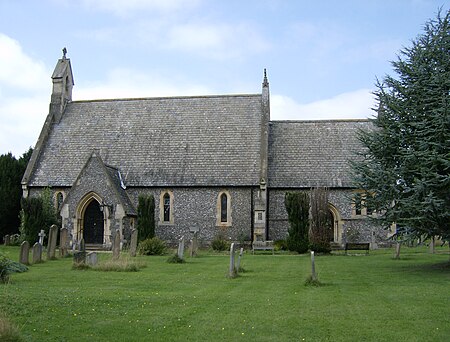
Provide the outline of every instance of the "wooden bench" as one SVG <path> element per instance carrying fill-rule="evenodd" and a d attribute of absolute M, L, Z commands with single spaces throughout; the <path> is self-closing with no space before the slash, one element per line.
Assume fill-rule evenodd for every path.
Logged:
<path fill-rule="evenodd" d="M 365 250 L 367 255 L 369 253 L 370 245 L 370 243 L 346 243 L 345 246 L 345 254 L 347 254 L 347 251 L 350 250 Z"/>
<path fill-rule="evenodd" d="M 252 246 L 252 252 L 254 255 L 255 250 L 272 250 L 272 254 L 274 254 L 274 248 L 273 241 L 272 241 L 266 240 L 268 241 L 253 241 Z"/>

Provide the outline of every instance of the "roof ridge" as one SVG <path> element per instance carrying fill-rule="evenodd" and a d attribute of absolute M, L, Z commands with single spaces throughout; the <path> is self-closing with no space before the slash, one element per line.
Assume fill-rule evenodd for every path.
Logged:
<path fill-rule="evenodd" d="M 238 94 L 216 95 L 197 95 L 175 96 L 171 96 L 149 97 L 125 98 L 113 98 L 85 100 L 79 100 L 71 101 L 71 103 L 76 103 L 99 102 L 131 101 L 154 100 L 160 100 L 165 99 L 169 100 L 178 99 L 192 99 L 199 98 L 197 99 L 208 98 L 215 98 L 248 97 L 252 97 L 261 96 L 261 94 L 255 94 Z"/>
<path fill-rule="evenodd" d="M 270 123 L 324 123 L 349 122 L 369 122 L 372 120 L 369 118 L 365 119 L 331 119 L 303 120 L 271 120 Z"/>

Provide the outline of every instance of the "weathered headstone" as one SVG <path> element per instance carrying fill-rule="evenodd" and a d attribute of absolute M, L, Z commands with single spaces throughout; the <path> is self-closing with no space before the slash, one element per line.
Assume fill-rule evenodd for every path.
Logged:
<path fill-rule="evenodd" d="M 244 250 L 241 246 L 240 251 L 236 267 L 236 272 L 239 273 L 240 269 L 240 265 L 243 254 L 243 250 Z"/>
<path fill-rule="evenodd" d="M 133 229 L 131 233 L 130 250 L 130 256 L 132 257 L 136 257 L 137 247 L 138 231 L 135 229 Z"/>
<path fill-rule="evenodd" d="M 184 257 L 184 236 L 182 236 L 179 240 L 178 248 L 177 253 L 177 254 L 180 259 L 183 259 Z"/>
<path fill-rule="evenodd" d="M 120 254 L 120 233 L 118 229 L 114 237 L 113 249 L 112 250 L 113 256 L 112 256 L 115 260 L 119 258 Z"/>
<path fill-rule="evenodd" d="M 69 244 L 68 239 L 68 229 L 66 228 L 61 228 L 60 231 L 60 255 L 61 257 L 65 257 L 68 253 Z"/>
<path fill-rule="evenodd" d="M 4 245 L 7 246 L 10 244 L 10 237 L 9 235 L 5 235 L 4 238 Z"/>
<path fill-rule="evenodd" d="M 77 264 L 84 264 L 86 260 L 85 243 L 83 238 L 80 239 L 78 246 L 78 251 L 74 251 L 73 256 L 73 262 Z"/>
<path fill-rule="evenodd" d="M 41 230 L 39 234 L 38 233 L 39 238 L 39 242 L 41 245 L 42 247 L 44 244 L 44 239 L 46 235 L 44 230 Z"/>
<path fill-rule="evenodd" d="M 34 264 L 42 262 L 42 252 L 43 248 L 41 244 L 38 242 L 37 242 L 33 245 L 32 250 L 32 263 Z"/>
<path fill-rule="evenodd" d="M 190 252 L 190 257 L 194 257 L 197 255 L 198 251 L 198 231 L 194 231 L 193 237 L 191 241 Z"/>
<path fill-rule="evenodd" d="M 87 265 L 94 266 L 98 263 L 98 254 L 95 252 L 91 252 L 87 253 L 85 261 Z"/>
<path fill-rule="evenodd" d="M 311 280 L 316 281 L 317 279 L 317 275 L 315 269 L 315 260 L 314 251 L 311 251 Z"/>
<path fill-rule="evenodd" d="M 234 277 L 236 276 L 235 259 L 235 243 L 233 242 L 230 247 L 230 256 L 229 273 L 229 277 L 233 278 Z"/>
<path fill-rule="evenodd" d="M 20 248 L 20 257 L 19 262 L 26 265 L 29 265 L 29 255 L 30 245 L 28 241 L 23 241 Z"/>
<path fill-rule="evenodd" d="M 48 260 L 55 259 L 56 246 L 57 240 L 58 227 L 55 225 L 50 226 L 48 242 L 47 251 L 47 258 Z"/>

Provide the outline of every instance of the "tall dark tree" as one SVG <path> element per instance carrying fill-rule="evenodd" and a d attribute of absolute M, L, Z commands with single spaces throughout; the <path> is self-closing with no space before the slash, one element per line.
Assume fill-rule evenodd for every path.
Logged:
<path fill-rule="evenodd" d="M 137 209 L 138 213 L 137 221 L 138 237 L 139 242 L 148 238 L 153 238 L 155 235 L 155 206 L 154 199 L 153 195 L 140 195 L 138 199 L 138 205 Z"/>
<path fill-rule="evenodd" d="M 21 202 L 22 193 L 21 180 L 32 152 L 31 147 L 28 152 L 24 153 L 22 157 L 18 160 L 10 153 L 0 156 L 0 237 L 9 234 L 19 233 L 20 220 L 19 215 L 21 207 L 20 200 Z"/>
<path fill-rule="evenodd" d="M 309 194 L 302 192 L 288 192 L 285 196 L 285 205 L 288 215 L 288 219 L 290 226 L 288 231 L 287 244 L 288 249 L 300 253 L 304 253 L 308 251 L 309 247 L 308 233 L 309 229 Z"/>
<path fill-rule="evenodd" d="M 311 215 L 309 235 L 310 249 L 316 252 L 327 253 L 331 253 L 331 247 L 330 238 L 332 235 L 332 229 L 329 217 L 328 200 L 328 188 L 313 188 L 311 191 Z"/>
<path fill-rule="evenodd" d="M 397 78 L 388 75 L 376 83 L 377 115 L 373 120 L 374 130 L 361 133 L 360 140 L 367 149 L 359 162 L 353 164 L 356 185 L 365 191 L 365 200 L 367 205 L 380 211 L 380 219 L 387 227 L 394 223 L 402 227 L 408 227 L 407 231 L 413 235 L 439 236 L 450 240 L 450 36 L 450 10 L 444 15 L 438 13 L 437 17 L 427 22 L 424 27 L 424 32 L 413 41 L 411 47 L 402 49 L 396 61 L 392 62 Z"/>

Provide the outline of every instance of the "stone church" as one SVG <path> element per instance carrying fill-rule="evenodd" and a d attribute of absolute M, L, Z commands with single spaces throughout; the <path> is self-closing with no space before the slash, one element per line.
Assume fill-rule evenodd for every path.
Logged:
<path fill-rule="evenodd" d="M 386 233 L 366 217 L 372 214 L 360 202 L 352 200 L 357 191 L 352 185 L 349 162 L 362 149 L 357 139 L 357 130 L 369 128 L 368 120 L 300 121 L 271 121 L 269 85 L 265 70 L 260 94 L 169 97 L 72 101 L 73 75 L 70 60 L 65 53 L 59 60 L 52 75 L 53 87 L 48 114 L 22 181 L 24 197 L 38 195 L 44 188 L 50 188 L 62 219 L 62 226 L 68 228 L 73 244 L 83 238 L 87 244 L 101 245 L 108 249 L 115 234 L 119 233 L 124 244 L 130 239 L 131 230 L 136 226 L 138 195 L 151 193 L 155 199 L 156 235 L 170 243 L 183 236 L 188 238 L 197 230 L 200 241 L 206 244 L 211 241 L 220 233 L 230 240 L 274 240 L 286 238 L 289 226 L 284 201 L 287 191 L 308 191 L 313 187 L 327 187 L 329 191 L 329 217 L 332 230 L 330 239 L 337 243 L 352 241 L 375 243 L 385 238 Z"/>

